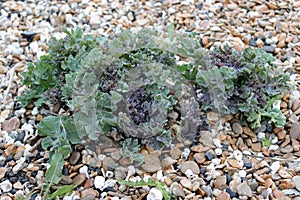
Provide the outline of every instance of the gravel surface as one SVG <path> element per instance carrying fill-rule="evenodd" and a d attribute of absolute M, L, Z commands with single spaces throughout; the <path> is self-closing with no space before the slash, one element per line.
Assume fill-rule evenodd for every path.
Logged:
<path fill-rule="evenodd" d="M 0 1 L 0 32 L 0 124 L 0 189 L 1 199 L 14 199 L 14 196 L 22 194 L 31 199 L 40 199 L 39 193 L 48 164 L 48 153 L 41 149 L 41 138 L 37 136 L 36 125 L 44 117 L 43 113 L 32 105 L 22 108 L 15 98 L 27 89 L 22 86 L 20 72 L 27 70 L 26 62 L 38 60 L 40 56 L 46 53 L 48 40 L 52 37 L 60 38 L 64 36 L 61 32 L 63 27 L 80 27 L 87 33 L 104 36 L 112 36 L 122 29 L 127 28 L 134 30 L 149 27 L 167 30 L 169 25 L 174 24 L 178 32 L 196 32 L 203 47 L 209 49 L 226 43 L 239 51 L 248 46 L 259 47 L 276 56 L 278 69 L 291 73 L 291 79 L 296 89 L 285 95 L 279 106 L 287 117 L 287 125 L 283 128 L 274 128 L 265 124 L 259 131 L 242 126 L 234 116 L 219 118 L 211 112 L 207 116 L 212 129 L 201 132 L 199 143 L 186 150 L 179 145 L 172 148 L 168 157 L 160 161 L 148 155 L 150 162 L 146 163 L 142 171 L 130 166 L 119 164 L 112 170 L 108 166 L 116 165 L 113 160 L 105 159 L 101 155 L 93 154 L 79 145 L 75 146 L 72 154 L 66 161 L 61 184 L 81 183 L 71 195 L 64 198 L 65 200 L 72 199 L 162 199 L 162 193 L 154 187 L 139 187 L 135 188 L 117 184 L 116 180 L 120 178 L 133 181 L 152 177 L 165 183 L 170 191 L 180 199 L 300 199 L 300 125 L 299 121 L 300 109 L 299 75 L 300 67 L 300 1 L 264 1 L 260 0 L 250 1 L 214 1 L 178 0 L 148 1 L 68 0 L 46 1 L 27 0 L 23 1 Z M 272 138 L 272 146 L 268 149 L 261 145 L 262 138 Z"/>

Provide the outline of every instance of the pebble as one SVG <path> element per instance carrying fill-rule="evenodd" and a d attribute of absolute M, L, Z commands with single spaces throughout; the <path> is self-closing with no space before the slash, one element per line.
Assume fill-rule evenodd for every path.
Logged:
<path fill-rule="evenodd" d="M 145 164 L 142 165 L 142 169 L 146 172 L 153 173 L 158 171 L 162 169 L 160 159 L 156 156 L 158 155 L 151 154 L 148 154 L 144 155 L 144 160 Z"/>
<path fill-rule="evenodd" d="M 221 176 L 219 176 L 215 179 L 214 184 L 215 188 L 219 189 L 221 190 L 226 189 L 227 185 L 226 186 L 227 179 L 225 175 Z"/>
<path fill-rule="evenodd" d="M 296 139 L 298 139 L 300 136 L 300 124 L 297 122 L 296 122 L 292 124 L 290 131 L 290 137 Z"/>
<path fill-rule="evenodd" d="M 229 194 L 226 192 L 222 192 L 216 196 L 216 200 L 230 200 L 231 199 Z"/>
<path fill-rule="evenodd" d="M 2 130 L 6 131 L 10 133 L 12 131 L 17 130 L 20 126 L 20 119 L 19 121 L 18 117 L 14 117 L 8 120 L 3 122 L 2 125 Z"/>
<path fill-rule="evenodd" d="M 294 176 L 292 179 L 292 180 L 295 184 L 295 188 L 299 191 L 300 191 L 300 176 Z"/>
<path fill-rule="evenodd" d="M 232 125 L 232 129 L 234 133 L 239 134 L 239 135 L 243 133 L 243 127 L 238 123 L 233 123 Z"/>
<path fill-rule="evenodd" d="M 270 167 L 272 175 L 273 174 L 277 173 L 277 172 L 280 168 L 281 164 L 280 166 L 280 161 L 275 161 L 275 163 L 274 161 Z"/>
<path fill-rule="evenodd" d="M 147 196 L 147 200 L 161 200 L 163 199 L 163 195 L 161 191 L 159 189 L 155 188 L 151 188 Z"/>
<path fill-rule="evenodd" d="M 246 182 L 245 182 L 241 183 L 241 184 L 237 186 L 237 193 L 242 196 L 246 196 L 250 197 L 252 196 L 252 192 L 250 187 L 249 186 Z"/>
<path fill-rule="evenodd" d="M 80 173 L 82 174 L 79 174 L 73 178 L 73 185 L 77 185 L 75 184 L 80 185 L 86 180 L 86 174 L 84 173 Z"/>
<path fill-rule="evenodd" d="M 12 189 L 12 185 L 10 181 L 8 180 L 4 180 L 6 181 L 2 181 L 0 184 L 0 189 L 1 189 L 3 193 L 8 192 Z"/>
<path fill-rule="evenodd" d="M 175 182 L 174 181 L 170 187 L 171 192 L 176 196 L 179 197 L 185 198 L 185 194 L 183 189 L 182 188 L 178 183 Z"/>
<path fill-rule="evenodd" d="M 69 161 L 71 165 L 75 165 L 78 161 L 80 158 L 80 153 L 77 151 L 73 151 L 70 156 Z"/>
<path fill-rule="evenodd" d="M 197 163 L 193 161 L 185 161 L 187 162 L 183 162 L 180 166 L 180 170 L 183 174 L 184 173 L 188 170 L 190 170 L 195 174 L 199 174 L 200 172 L 200 171 L 199 167 Z"/>

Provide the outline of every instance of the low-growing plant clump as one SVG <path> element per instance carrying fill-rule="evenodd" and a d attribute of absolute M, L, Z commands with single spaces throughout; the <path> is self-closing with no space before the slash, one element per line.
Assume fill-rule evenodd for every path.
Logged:
<path fill-rule="evenodd" d="M 144 30 L 134 33 L 128 30 L 120 33 L 112 39 L 89 36 L 84 36 L 82 31 L 78 29 L 71 31 L 65 30 L 66 38 L 60 40 L 52 39 L 49 44 L 49 53 L 37 62 L 30 64 L 27 72 L 23 73 L 24 83 L 30 89 L 18 99 L 25 105 L 33 101 L 38 108 L 44 104 L 49 106 L 58 101 L 63 102 L 70 110 L 69 116 L 46 116 L 38 126 L 39 135 L 44 136 L 43 148 L 49 150 L 51 166 L 46 174 L 44 191 L 48 194 L 51 186 L 59 183 L 63 166 L 63 160 L 69 156 L 72 150 L 72 144 L 84 143 L 88 146 L 90 141 L 99 142 L 104 137 L 120 148 L 124 158 L 128 158 L 138 166 L 143 163 L 143 156 L 139 153 L 143 145 L 156 150 L 161 150 L 179 142 L 189 145 L 194 142 L 202 123 L 200 114 L 200 110 L 206 112 L 213 111 L 223 115 L 240 113 L 241 121 L 253 128 L 259 127 L 263 121 L 271 122 L 276 126 L 280 127 L 285 125 L 285 116 L 273 105 L 289 87 L 289 76 L 277 72 L 274 63 L 274 57 L 260 49 L 248 48 L 241 52 L 235 51 L 228 47 L 220 47 L 210 51 L 205 51 L 193 36 L 175 36 L 174 31 L 170 28 L 168 35 L 152 30 Z M 170 117 L 173 113 L 177 113 L 176 117 Z"/>

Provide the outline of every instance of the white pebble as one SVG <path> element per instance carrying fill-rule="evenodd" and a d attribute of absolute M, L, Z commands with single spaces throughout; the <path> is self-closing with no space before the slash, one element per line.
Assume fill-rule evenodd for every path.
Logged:
<path fill-rule="evenodd" d="M 213 143 L 217 148 L 221 148 L 222 146 L 220 142 L 220 139 L 216 138 L 213 138 Z"/>
<path fill-rule="evenodd" d="M 279 146 L 277 145 L 271 145 L 269 148 L 269 150 L 274 151 L 278 150 L 279 148 Z"/>
<path fill-rule="evenodd" d="M 34 107 L 31 113 L 33 116 L 37 115 L 39 111 L 38 111 L 37 107 Z"/>
<path fill-rule="evenodd" d="M 278 140 L 278 137 L 274 137 L 276 138 L 272 139 L 271 143 L 272 141 L 272 144 L 277 144 Z"/>
<path fill-rule="evenodd" d="M 105 173 L 106 177 L 111 178 L 114 176 L 114 172 L 110 171 L 108 171 Z"/>
<path fill-rule="evenodd" d="M 258 139 L 260 139 L 260 140 L 264 138 L 265 138 L 265 133 L 261 132 L 260 131 L 257 135 Z"/>
<path fill-rule="evenodd" d="M 157 177 L 156 177 L 158 181 L 162 181 L 163 183 L 164 179 L 163 172 L 164 171 L 160 170 L 157 172 Z"/>
<path fill-rule="evenodd" d="M 218 156 L 222 154 L 222 149 L 220 148 L 216 148 L 215 150 L 215 154 Z"/>
<path fill-rule="evenodd" d="M 79 170 L 79 173 L 82 173 L 86 174 L 87 179 L 89 179 L 88 167 L 86 165 L 82 166 Z"/>
<path fill-rule="evenodd" d="M 219 165 L 221 162 L 221 160 L 217 158 L 215 158 L 210 161 L 215 165 Z"/>
<path fill-rule="evenodd" d="M 243 157 L 243 155 L 241 151 L 237 150 L 235 150 L 234 152 L 233 150 L 233 155 L 236 160 L 241 161 Z"/>
<path fill-rule="evenodd" d="M 147 200 L 161 200 L 163 199 L 163 195 L 161 191 L 156 188 L 151 188 L 147 196 Z"/>
<path fill-rule="evenodd" d="M 105 182 L 105 178 L 102 176 L 96 176 L 94 181 L 94 185 L 96 189 L 98 189 L 103 190 L 104 188 Z"/>
<path fill-rule="evenodd" d="M 0 188 L 2 191 L 3 192 L 8 192 L 12 189 L 12 185 L 9 180 L 6 180 L 0 183 Z"/>
<path fill-rule="evenodd" d="M 270 167 L 272 171 L 270 172 L 273 174 L 274 174 L 279 170 L 280 166 L 280 161 L 275 161 L 275 163 L 274 161 Z"/>
<path fill-rule="evenodd" d="M 239 173 L 240 177 L 246 177 L 247 173 L 245 170 L 240 170 Z"/>
<path fill-rule="evenodd" d="M 189 148 L 185 148 L 181 155 L 181 159 L 182 157 L 185 161 L 187 159 L 190 153 L 190 149 Z"/>

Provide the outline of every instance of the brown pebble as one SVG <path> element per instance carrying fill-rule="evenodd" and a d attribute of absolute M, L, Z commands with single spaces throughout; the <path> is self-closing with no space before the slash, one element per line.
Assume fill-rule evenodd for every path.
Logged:
<path fill-rule="evenodd" d="M 292 180 L 288 179 L 283 179 L 279 181 L 281 182 L 280 183 L 278 187 L 283 190 L 287 189 L 291 189 L 295 188 L 295 184 Z"/>
<path fill-rule="evenodd" d="M 211 149 L 211 147 L 206 147 L 208 146 L 204 147 L 200 145 L 194 145 L 196 146 L 192 146 L 191 149 L 193 152 L 200 152 L 198 153 L 203 152 L 205 152 Z"/>
<path fill-rule="evenodd" d="M 43 116 L 40 114 L 39 113 L 36 117 L 36 121 L 39 122 L 43 119 Z"/>
<path fill-rule="evenodd" d="M 18 117 L 14 117 L 8 120 L 3 122 L 2 125 L 2 130 L 6 131 L 10 133 L 10 132 L 15 130 L 19 128 L 20 126 L 20 119 L 19 121 Z"/>
<path fill-rule="evenodd" d="M 300 136 L 300 124 L 298 122 L 294 122 L 291 127 L 290 132 L 290 137 L 296 139 L 298 139 Z"/>
<path fill-rule="evenodd" d="M 292 146 L 295 152 L 298 152 L 300 150 L 300 146 L 299 141 L 295 140 L 297 139 L 291 138 L 291 140 Z"/>
<path fill-rule="evenodd" d="M 282 148 L 283 148 L 287 146 L 290 142 L 290 137 L 291 136 L 287 135 L 286 134 L 284 142 L 279 146 Z"/>
<path fill-rule="evenodd" d="M 262 146 L 260 142 L 256 143 L 252 143 L 251 145 L 251 149 L 256 152 L 261 152 L 261 150 Z"/>
<path fill-rule="evenodd" d="M 170 177 L 166 177 L 164 180 L 165 184 L 168 186 L 170 186 L 173 182 L 171 178 Z"/>
<path fill-rule="evenodd" d="M 226 192 L 224 191 L 216 197 L 216 200 L 230 200 L 231 199 L 229 194 Z"/>
<path fill-rule="evenodd" d="M 273 193 L 274 197 L 278 199 L 284 199 L 285 195 L 282 191 L 278 190 L 274 190 Z"/>
<path fill-rule="evenodd" d="M 195 161 L 199 164 L 203 164 L 206 160 L 205 153 L 195 153 L 193 157 L 194 157 Z"/>
<path fill-rule="evenodd" d="M 79 174 L 73 178 L 73 185 L 77 185 L 75 184 L 80 185 L 86 180 L 86 174 L 85 173 L 81 173 Z"/>
<path fill-rule="evenodd" d="M 279 140 L 283 140 L 284 139 L 286 135 L 286 131 L 284 130 L 280 130 L 277 134 L 277 136 Z"/>
<path fill-rule="evenodd" d="M 292 178 L 291 174 L 290 174 L 284 169 L 280 169 L 278 172 L 279 175 L 283 178 L 287 179 L 291 179 Z"/>

